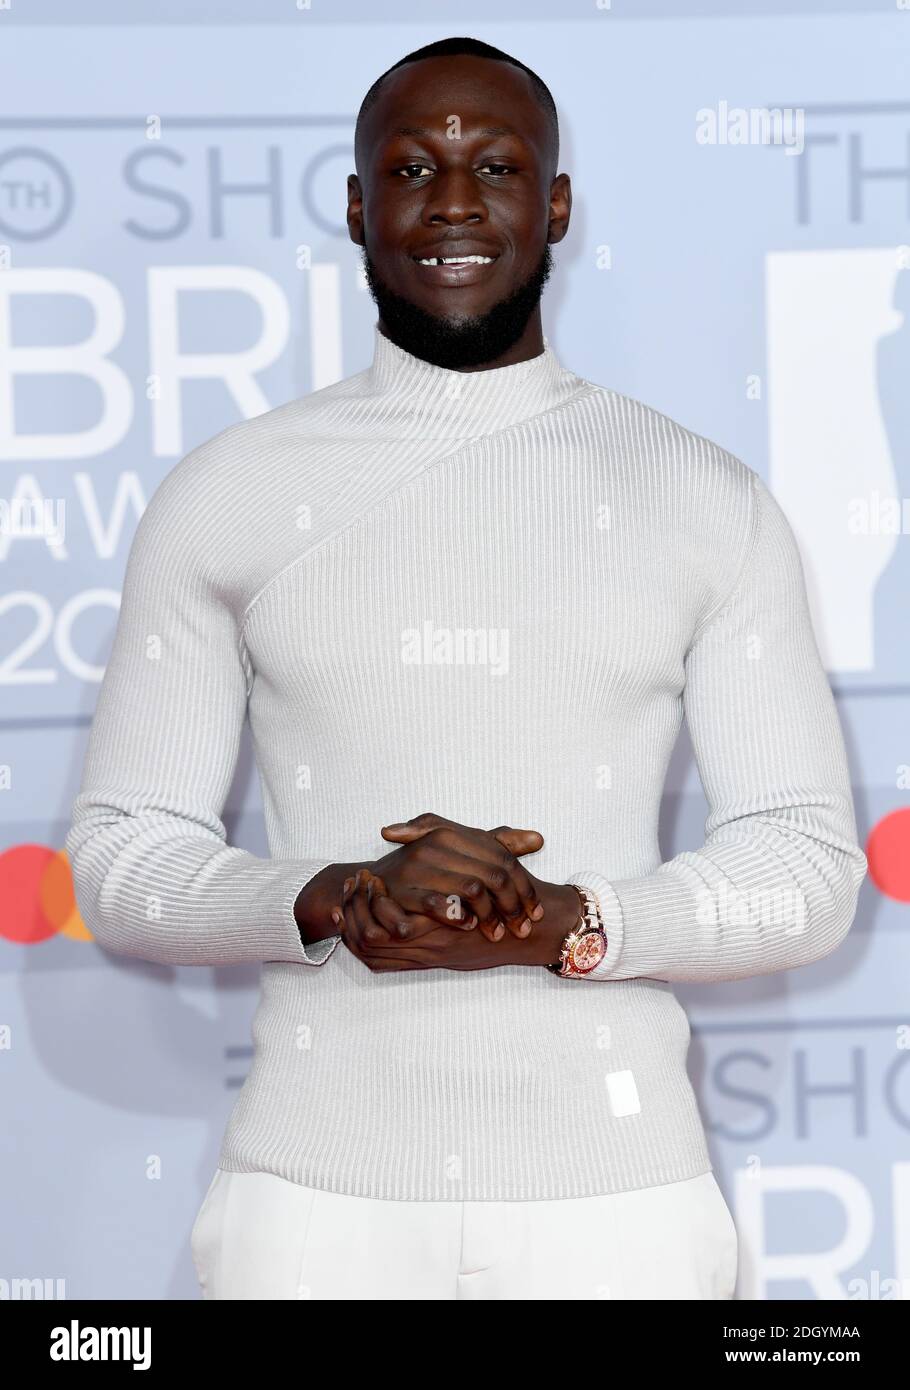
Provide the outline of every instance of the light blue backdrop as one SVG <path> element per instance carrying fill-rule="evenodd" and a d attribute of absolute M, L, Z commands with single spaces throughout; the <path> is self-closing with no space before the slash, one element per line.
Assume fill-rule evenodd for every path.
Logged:
<path fill-rule="evenodd" d="M 236 1092 L 249 1065 L 255 970 L 158 967 L 109 956 L 59 920 L 42 865 L 63 844 L 131 537 L 145 501 L 182 454 L 226 425 L 368 365 L 375 312 L 343 222 L 354 113 L 371 80 L 406 52 L 436 38 L 465 32 L 512 51 L 548 81 L 562 116 L 561 168 L 574 178 L 574 219 L 543 304 L 546 331 L 562 361 L 583 375 L 644 400 L 733 451 L 770 482 L 800 536 L 816 626 L 844 722 L 863 842 L 874 831 L 880 845 L 852 935 L 833 958 L 794 974 L 678 991 L 694 1024 L 690 1061 L 719 1175 L 741 1232 L 740 1298 L 880 1297 L 910 1292 L 910 1032 L 907 876 L 910 658 L 907 653 L 908 539 L 883 527 L 872 497 L 908 495 L 907 469 L 908 60 L 910 15 L 899 3 L 690 3 L 386 5 L 348 4 L 134 4 L 128 24 L 115 4 L 34 4 L 17 0 L 0 18 L 0 449 L 6 498 L 34 494 L 63 509 L 64 531 L 50 540 L 2 535 L 0 824 L 0 1280 L 39 1279 L 68 1297 L 198 1297 L 187 1241 Z M 262 295 L 277 288 L 290 310 L 290 334 L 266 340 L 252 395 L 238 400 L 221 380 L 170 380 L 176 353 L 243 353 L 268 333 Z M 698 112 L 775 107 L 804 112 L 804 153 L 769 144 L 700 143 Z M 705 808 L 685 732 L 673 758 L 661 830 L 664 856 L 702 844 Z M 231 842 L 265 853 L 258 786 L 247 741 L 225 817 Z M 851 530 L 845 517 L 858 498 L 874 520 Z M 95 351 L 83 345 L 98 330 L 110 335 Z M 299 269 L 299 247 L 310 247 L 312 269 Z"/>

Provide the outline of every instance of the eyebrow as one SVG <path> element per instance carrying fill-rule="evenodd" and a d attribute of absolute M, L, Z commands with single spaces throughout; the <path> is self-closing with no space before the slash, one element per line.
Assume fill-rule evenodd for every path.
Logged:
<path fill-rule="evenodd" d="M 419 137 L 430 136 L 437 133 L 434 129 L 411 126 L 401 126 L 388 132 L 389 137 L 402 136 L 410 136 Z M 518 133 L 511 128 L 503 126 L 493 126 L 480 129 L 477 133 L 484 136 L 515 136 L 520 139 Z"/>

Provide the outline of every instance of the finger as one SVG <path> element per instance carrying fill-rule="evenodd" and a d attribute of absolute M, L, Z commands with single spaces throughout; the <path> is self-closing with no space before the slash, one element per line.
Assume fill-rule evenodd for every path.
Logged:
<path fill-rule="evenodd" d="M 444 825 L 456 824 L 432 812 L 425 812 L 405 822 L 391 823 L 380 828 L 380 832 L 383 838 L 398 843 L 409 843 L 420 838 L 431 830 Z"/>
<path fill-rule="evenodd" d="M 388 973 L 393 971 L 431 968 L 411 953 L 415 947 L 392 945 L 390 949 L 362 940 L 362 928 L 352 923 L 349 931 L 345 938 L 346 943 L 354 955 L 374 973 Z M 382 956 L 377 955 L 377 951 L 382 951 Z M 352 909 L 348 909 L 349 917 Z"/>
<path fill-rule="evenodd" d="M 352 954 L 357 958 L 365 963 L 364 956 L 365 944 L 361 939 L 361 935 L 353 914 L 350 898 L 349 897 L 342 911 L 343 930 L 342 935 L 343 941 Z"/>
<path fill-rule="evenodd" d="M 382 940 L 371 935 L 371 928 L 362 928 L 366 939 L 363 959 L 370 969 L 381 973 L 390 970 L 424 969 L 429 967 L 421 958 L 413 953 L 413 949 L 395 944 L 396 931 L 383 930 L 381 934 Z M 390 910 L 397 922 L 403 915 L 394 900 L 385 891 L 385 883 L 379 876 L 370 874 L 359 886 L 358 895 L 366 900 L 371 920 L 375 925 L 378 921 L 377 909 Z M 417 918 L 406 922 L 408 940 L 428 930 L 437 930 L 437 924 L 429 920 Z M 387 942 L 391 948 L 384 952 L 383 961 L 378 960 L 377 950 L 383 951 Z"/>
<path fill-rule="evenodd" d="M 448 947 L 457 945 L 460 939 L 456 929 L 441 928 L 437 925 L 426 943 L 417 942 L 399 947 L 393 942 L 388 945 L 381 945 L 370 949 L 371 958 L 382 960 L 391 960 L 397 958 L 408 959 L 431 968 L 443 965 Z"/>
<path fill-rule="evenodd" d="M 385 931 L 389 939 L 395 942 L 410 940 L 434 928 L 436 924 L 423 916 L 414 914 L 406 910 L 397 899 L 389 894 L 382 879 L 373 874 L 367 886 L 367 897 L 372 917 Z"/>
<path fill-rule="evenodd" d="M 349 902 L 355 928 L 364 946 L 388 942 L 391 938 L 382 925 L 374 919 L 371 909 L 369 895 L 369 887 L 372 876 L 368 870 L 360 869 L 355 877 L 355 883 L 350 894 Z"/>
<path fill-rule="evenodd" d="M 498 827 L 489 833 L 506 851 L 512 857 L 503 861 L 514 883 L 527 917 L 533 922 L 541 919 L 544 915 L 544 907 L 540 902 L 532 880 L 527 870 L 517 857 L 520 854 L 535 852 L 544 844 L 543 836 L 538 832 L 530 830 L 514 830 L 509 827 Z"/>
<path fill-rule="evenodd" d="M 387 840 L 397 843 L 409 843 L 421 838 L 431 830 L 444 826 L 468 832 L 476 829 L 448 819 L 435 813 L 424 813 L 406 822 L 394 823 L 381 827 L 380 834 Z M 488 832 L 495 837 L 516 856 L 538 852 L 545 844 L 544 836 L 534 830 L 517 829 L 507 826 L 500 826 Z"/>
<path fill-rule="evenodd" d="M 484 878 L 484 887 L 495 902 L 498 916 L 510 931 L 518 937 L 526 937 L 530 929 L 524 925 L 526 920 L 537 921 L 543 916 L 543 907 L 539 900 L 533 879 L 518 859 L 489 832 L 471 830 L 468 842 L 464 844 L 460 827 L 446 827 L 435 830 L 422 849 L 421 854 L 437 845 L 459 851 L 486 864 L 489 868 Z M 533 836 L 538 832 L 526 832 Z"/>
<path fill-rule="evenodd" d="M 433 894 L 441 894 L 465 902 L 477 920 L 477 926 L 490 941 L 501 939 L 505 930 L 500 919 L 500 913 L 483 880 L 492 869 L 482 861 L 463 854 L 442 842 L 428 842 L 420 853 L 434 884 Z M 436 915 L 429 903 L 425 905 L 425 916 Z M 453 925 L 447 921 L 446 926 Z"/>
<path fill-rule="evenodd" d="M 500 872 L 506 874 L 507 882 L 503 879 L 503 892 L 496 892 L 496 882 L 487 880 L 487 886 L 494 894 L 500 907 L 500 914 L 508 928 L 516 935 L 522 937 L 527 935 L 531 928 L 525 926 L 525 920 L 532 922 L 540 920 L 544 914 L 544 906 L 540 903 L 534 880 L 522 863 L 494 832 L 489 832 L 487 845 L 477 849 L 478 857 L 491 860 Z M 534 837 L 542 839 L 537 832 L 522 832 L 516 833 L 525 837 L 526 844 Z M 502 910 L 508 904 L 508 910 Z"/>
<path fill-rule="evenodd" d="M 341 903 L 333 905 L 330 916 L 332 920 L 341 930 L 350 929 L 351 924 L 346 918 L 345 913 L 351 895 L 364 872 L 364 866 L 357 870 L 343 882 L 342 888 Z"/>
<path fill-rule="evenodd" d="M 364 880 L 364 876 L 369 874 L 369 870 L 365 866 L 361 866 L 350 876 L 344 881 L 343 888 L 343 897 L 347 898 L 355 891 Z"/>
<path fill-rule="evenodd" d="M 346 879 L 343 884 L 342 891 L 342 907 L 343 911 L 347 912 L 354 892 L 359 884 L 361 879 L 361 871 L 359 868 L 355 873 Z"/>
<path fill-rule="evenodd" d="M 344 942 L 353 955 L 366 965 L 370 965 L 369 951 L 374 948 L 377 942 L 389 942 L 388 934 L 372 920 L 366 899 L 367 887 L 370 876 L 369 870 L 361 868 L 345 882 L 343 890 L 343 902 Z M 369 930 L 372 940 L 366 940 L 366 934 Z"/>
<path fill-rule="evenodd" d="M 371 909 L 374 919 L 383 926 L 392 941 L 407 941 L 416 940 L 439 927 L 439 922 L 424 914 L 410 911 L 405 909 L 399 898 L 380 893 L 375 880 L 370 902 Z"/>
<path fill-rule="evenodd" d="M 476 856 L 473 842 L 469 854 L 458 849 L 447 832 L 443 831 L 435 834 L 420 851 L 422 860 L 434 869 L 434 884 L 437 890 L 452 884 L 453 891 L 469 901 L 478 919 L 478 924 L 484 935 L 492 941 L 501 939 L 507 929 L 520 938 L 526 937 L 530 929 L 525 923 L 537 906 L 536 893 L 528 880 L 530 910 L 519 896 L 507 865 L 521 866 L 508 852 L 489 838 L 487 846 L 478 841 Z M 447 874 L 447 880 L 440 881 L 439 874 Z"/>
<path fill-rule="evenodd" d="M 396 889 L 393 899 L 404 911 L 431 921 L 434 926 L 457 927 L 462 930 L 473 930 L 477 925 L 477 919 L 470 904 L 455 892 L 446 894 L 437 890 L 403 886 Z"/>
<path fill-rule="evenodd" d="M 383 924 L 393 937 L 397 936 L 401 939 L 414 939 L 441 925 L 456 926 L 463 930 L 472 930 L 477 924 L 477 919 L 468 905 L 453 894 L 448 896 L 419 889 L 399 888 L 394 895 L 390 894 L 381 876 L 373 874 L 371 904 L 374 917 Z M 407 920 L 407 926 L 403 932 L 396 931 L 395 913 Z M 432 900 L 430 912 L 426 906 L 427 900 Z"/>
<path fill-rule="evenodd" d="M 514 935 L 525 938 L 531 928 L 525 926 L 525 920 L 538 921 L 545 913 L 527 871 L 520 865 L 516 855 L 537 852 L 544 844 L 544 837 L 537 831 L 500 826 L 490 832 L 482 832 L 498 842 L 510 857 L 506 859 L 491 848 L 490 854 L 482 856 L 494 863 L 504 865 L 514 886 L 515 897 L 504 884 L 505 894 L 496 895 L 497 916 Z M 409 843 L 424 837 L 431 831 L 444 828 L 472 836 L 471 853 L 479 849 L 477 828 L 463 825 L 428 811 L 404 823 L 394 823 L 380 828 L 383 837 L 396 843 Z M 426 915 L 439 916 L 434 907 L 426 904 L 424 908 Z M 492 927 L 484 931 L 492 939 L 499 939 L 491 934 Z M 489 923 L 493 918 L 488 914 L 480 919 Z"/>
<path fill-rule="evenodd" d="M 416 922 L 418 917 L 431 928 L 437 925 L 456 926 L 464 930 L 472 930 L 478 923 L 470 905 L 462 900 L 456 892 L 446 895 L 434 890 L 427 890 L 398 886 L 394 895 L 390 894 L 382 876 L 373 874 L 373 913 L 388 927 L 387 914 L 378 915 L 376 904 L 386 896 Z"/>
<path fill-rule="evenodd" d="M 488 832 L 496 838 L 516 856 L 539 851 L 545 843 L 544 838 L 539 832 L 532 830 L 515 829 L 507 826 L 500 826 Z"/>

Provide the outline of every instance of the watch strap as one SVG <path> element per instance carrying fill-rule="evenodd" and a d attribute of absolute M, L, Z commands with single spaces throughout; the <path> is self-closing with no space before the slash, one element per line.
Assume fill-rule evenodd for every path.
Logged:
<path fill-rule="evenodd" d="M 597 895 L 591 890 L 580 884 L 572 883 L 579 895 L 581 907 L 580 919 L 567 935 L 561 948 L 559 961 L 548 966 L 551 972 L 564 977 L 580 978 L 591 972 L 605 958 L 608 943 L 602 915 Z"/>

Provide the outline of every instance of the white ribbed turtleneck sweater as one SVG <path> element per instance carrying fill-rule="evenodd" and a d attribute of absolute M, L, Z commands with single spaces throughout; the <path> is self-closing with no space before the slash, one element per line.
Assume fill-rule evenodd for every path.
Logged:
<path fill-rule="evenodd" d="M 650 408 L 563 369 L 547 341 L 542 356 L 496 370 L 460 373 L 422 362 L 376 332 L 370 369 L 225 430 L 184 457 L 152 495 L 129 553 L 120 617 L 66 843 L 82 917 L 98 942 L 116 952 L 172 964 L 263 963 L 252 1066 L 223 1134 L 221 1168 L 265 1171 L 331 1191 L 394 1199 L 565 1199 L 687 1179 L 712 1167 L 686 1064 L 690 1028 L 669 982 L 730 980 L 795 967 L 831 952 L 850 927 L 866 862 L 857 838 L 840 724 L 813 635 L 798 552 L 788 522 L 760 478 L 737 458 Z M 546 847 L 523 861 L 543 880 L 585 882 L 602 896 L 610 950 L 596 977 L 565 981 L 540 966 L 372 974 L 336 937 L 304 952 L 292 908 L 301 887 L 329 862 L 372 861 L 390 851 L 378 827 L 429 810 L 484 829 L 504 823 L 541 831 Z M 657 832 L 662 785 L 684 712 L 710 808 L 704 847 L 661 863 Z M 270 859 L 226 845 L 222 816 L 247 711 L 260 773 Z"/>

